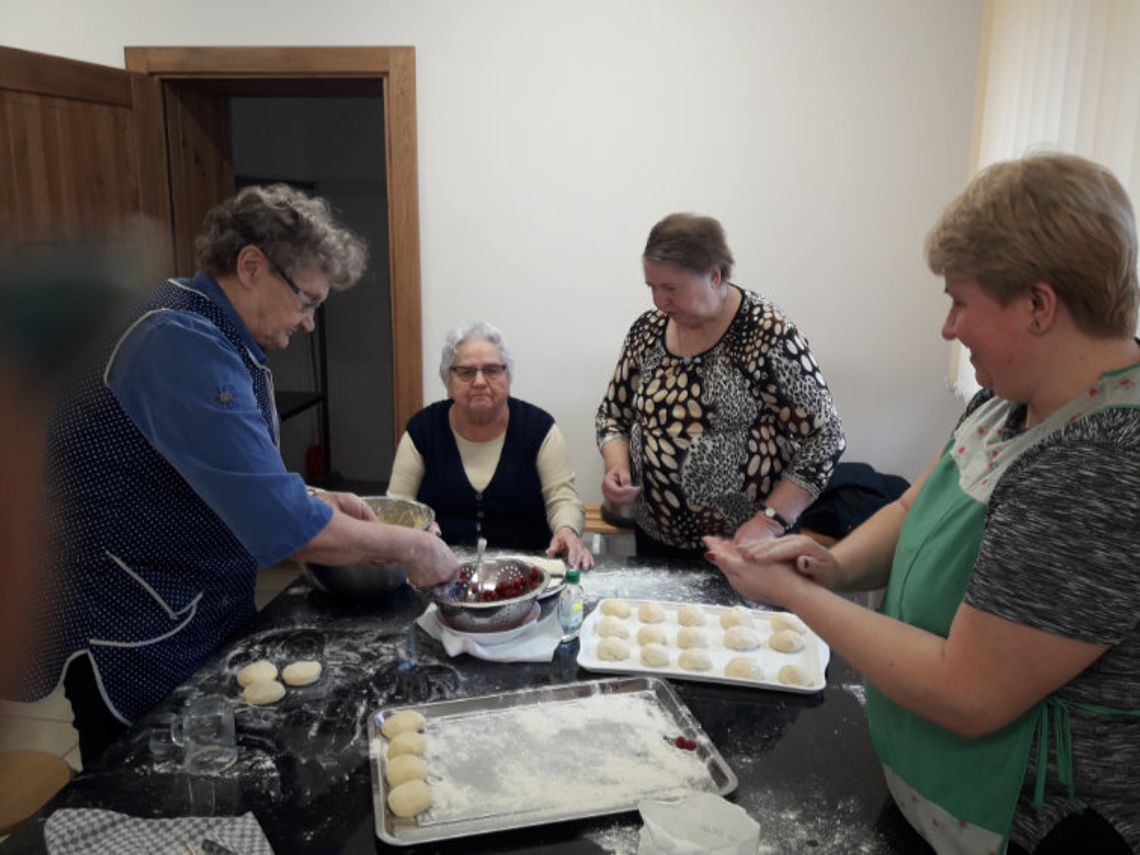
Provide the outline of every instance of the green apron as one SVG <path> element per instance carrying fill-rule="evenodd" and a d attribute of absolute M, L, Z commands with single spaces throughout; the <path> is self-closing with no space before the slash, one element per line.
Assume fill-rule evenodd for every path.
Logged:
<path fill-rule="evenodd" d="M 1057 772 L 1070 787 L 1068 714 L 1063 702 L 1050 697 L 996 733 L 977 739 L 965 739 L 897 705 L 868 683 L 866 692 L 869 727 L 891 791 L 902 813 L 939 853 L 1004 853 L 1034 741 L 1038 746 L 1037 801 L 1043 798 L 1051 730 Z M 982 405 L 958 427 L 923 486 L 900 531 L 889 582 L 881 610 L 887 615 L 945 638 L 964 596 L 984 533 L 986 507 L 995 485 L 1022 453 L 1072 421 L 1111 407 L 1140 407 L 1140 365 L 1104 375 L 1095 387 L 1042 422 L 1006 440 L 1001 433 L 1013 405 L 995 398 Z M 1095 709 L 1106 714 L 1131 711 Z"/>

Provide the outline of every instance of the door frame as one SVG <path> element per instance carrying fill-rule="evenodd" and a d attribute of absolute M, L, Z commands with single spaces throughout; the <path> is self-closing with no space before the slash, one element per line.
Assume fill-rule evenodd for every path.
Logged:
<path fill-rule="evenodd" d="M 415 65 L 414 46 L 385 47 L 125 47 L 125 69 L 162 80 L 224 79 L 229 80 L 379 80 L 382 84 L 387 188 L 393 394 L 394 439 L 399 439 L 409 418 L 423 406 L 421 278 L 419 232 Z"/>

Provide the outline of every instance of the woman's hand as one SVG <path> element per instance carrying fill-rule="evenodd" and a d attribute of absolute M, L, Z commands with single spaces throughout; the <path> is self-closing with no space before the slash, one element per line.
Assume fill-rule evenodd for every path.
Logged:
<path fill-rule="evenodd" d="M 736 546 L 741 547 L 750 543 L 770 541 L 779 537 L 784 533 L 781 525 L 763 515 L 757 515 L 748 520 L 737 529 L 732 541 Z"/>
<path fill-rule="evenodd" d="M 721 570 L 732 587 L 746 598 L 788 608 L 799 588 L 811 582 L 796 572 L 791 563 L 771 562 L 762 563 L 751 560 L 743 554 L 743 550 L 733 542 L 723 538 L 707 536 L 703 539 L 708 551 L 705 556 Z"/>
<path fill-rule="evenodd" d="M 423 588 L 451 581 L 458 577 L 459 563 L 456 557 L 443 540 L 430 532 L 422 531 L 400 530 L 407 533 L 408 539 L 404 545 L 401 561 L 404 567 L 409 581 L 414 587 Z"/>
<path fill-rule="evenodd" d="M 623 467 L 619 466 L 607 469 L 602 482 L 602 493 L 607 502 L 614 505 L 625 505 L 631 503 L 641 491 L 640 487 L 632 486 L 628 466 Z"/>
<path fill-rule="evenodd" d="M 310 488 L 310 494 L 336 509 L 356 519 L 367 521 L 376 521 L 377 517 L 371 506 L 360 497 L 352 493 L 327 491 L 314 488 Z"/>
<path fill-rule="evenodd" d="M 546 552 L 547 556 L 553 557 L 558 555 L 565 554 L 565 561 L 571 567 L 586 569 L 592 568 L 595 562 L 591 552 L 585 547 L 577 533 L 568 527 L 562 526 L 555 533 Z"/>
<path fill-rule="evenodd" d="M 840 577 L 839 564 L 832 552 L 811 538 L 801 535 L 794 535 L 774 540 L 754 541 L 739 546 L 739 551 L 745 559 L 758 565 L 785 564 L 793 567 L 797 572 L 823 587 L 833 590 L 839 587 Z"/>

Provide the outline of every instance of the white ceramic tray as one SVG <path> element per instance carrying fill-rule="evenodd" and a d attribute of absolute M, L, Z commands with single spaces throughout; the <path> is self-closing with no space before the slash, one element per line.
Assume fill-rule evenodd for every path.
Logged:
<path fill-rule="evenodd" d="M 720 618 L 730 607 L 698 604 L 705 616 L 704 630 L 708 643 L 707 649 L 713 665 L 708 671 L 687 670 L 677 665 L 680 651 L 675 642 L 680 627 L 677 618 L 678 610 L 687 603 L 663 601 L 626 599 L 632 613 L 623 622 L 629 631 L 630 657 L 624 661 L 602 660 L 598 655 L 599 636 L 598 623 L 605 616 L 602 612 L 603 600 L 584 621 L 580 636 L 579 665 L 592 671 L 628 674 L 632 673 L 778 690 L 796 693 L 814 693 L 826 687 L 825 671 L 831 654 L 828 645 L 797 620 L 803 630 L 804 648 L 796 653 L 784 653 L 771 649 L 767 644 L 771 631 L 771 617 L 779 612 L 750 609 L 751 625 L 761 637 L 761 645 L 753 651 L 739 651 L 726 648 Z M 663 667 L 646 666 L 640 660 L 640 647 L 636 641 L 639 628 L 650 625 L 661 627 L 666 633 L 670 655 L 669 664 Z M 760 670 L 759 677 L 748 679 L 726 676 L 723 669 L 729 660 L 740 656 L 748 657 Z M 778 669 L 787 664 L 797 665 L 810 680 L 806 685 L 787 685 L 777 679 Z M 665 620 L 655 624 L 645 624 L 638 619 L 638 608 L 646 602 L 656 602 L 664 608 Z"/>
<path fill-rule="evenodd" d="M 376 836 L 390 844 L 403 846 L 634 810 L 640 798 L 676 798 L 694 789 L 724 795 L 737 788 L 737 777 L 668 682 L 643 676 L 565 684 L 414 706 L 426 719 L 424 734 L 428 746 L 423 758 L 430 770 L 427 780 L 436 802 L 426 812 L 414 818 L 398 818 L 386 807 L 388 785 L 383 775 L 386 742 L 379 732 L 384 721 L 402 708 L 385 708 L 369 718 L 370 753 Z M 692 740 L 692 749 L 680 748 L 671 743 L 678 735 Z M 467 851 L 480 851 L 474 843 Z"/>

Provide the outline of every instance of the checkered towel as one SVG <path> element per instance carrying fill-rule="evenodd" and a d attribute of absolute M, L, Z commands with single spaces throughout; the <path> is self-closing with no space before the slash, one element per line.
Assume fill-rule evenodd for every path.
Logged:
<path fill-rule="evenodd" d="M 45 826 L 45 838 L 50 855 L 90 855 L 113 852 L 123 855 L 206 855 L 228 850 L 241 855 L 273 855 L 272 850 L 254 815 L 247 813 L 239 817 L 190 817 L 167 819 L 142 819 L 111 811 L 95 809 L 59 809 L 49 817 Z"/>

